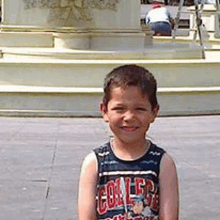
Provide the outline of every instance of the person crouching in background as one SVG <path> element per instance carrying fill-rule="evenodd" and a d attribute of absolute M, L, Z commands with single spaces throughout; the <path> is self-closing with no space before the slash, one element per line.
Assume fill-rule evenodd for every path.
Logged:
<path fill-rule="evenodd" d="M 146 17 L 146 24 L 148 23 L 153 31 L 154 31 L 154 36 L 171 36 L 172 34 L 172 29 L 174 25 L 174 21 L 170 13 L 163 5 L 163 4 L 156 2 L 154 2 L 153 7 L 147 14 Z"/>

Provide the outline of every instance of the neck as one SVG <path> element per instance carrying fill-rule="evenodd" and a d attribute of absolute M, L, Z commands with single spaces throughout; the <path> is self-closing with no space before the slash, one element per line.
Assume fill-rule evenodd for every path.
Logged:
<path fill-rule="evenodd" d="M 116 139 L 112 139 L 114 140 L 111 143 L 111 145 L 112 149 L 116 156 L 122 159 L 128 160 L 132 160 L 137 159 L 144 155 L 147 151 L 149 148 L 150 144 L 148 140 L 144 139 L 143 140 L 139 142 L 134 144 L 135 143 L 124 143 Z"/>

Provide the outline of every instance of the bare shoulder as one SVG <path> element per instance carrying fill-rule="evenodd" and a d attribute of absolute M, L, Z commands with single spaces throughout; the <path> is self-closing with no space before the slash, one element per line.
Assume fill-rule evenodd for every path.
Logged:
<path fill-rule="evenodd" d="M 171 168 L 176 169 L 176 168 L 173 158 L 167 153 L 165 153 L 162 158 L 160 168 L 162 170 L 169 168 Z"/>
<path fill-rule="evenodd" d="M 172 157 L 167 153 L 165 153 L 162 158 L 160 166 L 160 173 L 159 178 L 160 176 L 160 181 L 162 181 L 162 182 L 171 180 L 176 179 L 174 182 L 177 184 L 177 172 L 175 163 Z"/>
<path fill-rule="evenodd" d="M 94 152 L 90 152 L 85 158 L 84 157 L 83 164 L 88 165 L 88 164 L 96 162 L 96 157 Z"/>
<path fill-rule="evenodd" d="M 86 171 L 88 173 L 90 170 L 93 174 L 97 173 L 97 161 L 96 156 L 94 152 L 92 152 L 88 154 L 83 161 L 81 169 L 81 176 L 85 174 Z"/>
<path fill-rule="evenodd" d="M 179 218 L 179 196 L 178 183 L 178 179 L 176 167 L 174 161 L 170 155 L 166 153 L 165 153 L 162 158 L 160 166 L 160 174 L 159 178 L 160 186 L 160 218 L 158 219 L 169 220 L 178 220 Z"/>
<path fill-rule="evenodd" d="M 89 192 L 93 194 L 95 193 L 95 190 L 97 178 L 97 162 L 96 157 L 94 151 L 86 156 L 82 164 L 80 176 L 79 183 L 79 196 L 81 192 L 83 193 L 87 193 Z"/>

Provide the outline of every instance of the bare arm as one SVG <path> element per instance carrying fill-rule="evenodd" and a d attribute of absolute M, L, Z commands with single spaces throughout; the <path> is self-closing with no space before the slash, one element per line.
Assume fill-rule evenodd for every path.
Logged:
<path fill-rule="evenodd" d="M 160 167 L 160 205 L 159 216 L 159 220 L 178 220 L 179 218 L 179 198 L 178 183 L 178 179 L 175 165 L 171 157 L 167 154 L 165 154 L 162 159 Z"/>
<path fill-rule="evenodd" d="M 96 193 L 97 173 L 97 163 L 95 153 L 90 153 L 85 159 L 82 165 L 79 183 L 78 207 L 78 212 L 79 220 L 97 220 L 96 213 L 96 199 L 95 201 Z"/>

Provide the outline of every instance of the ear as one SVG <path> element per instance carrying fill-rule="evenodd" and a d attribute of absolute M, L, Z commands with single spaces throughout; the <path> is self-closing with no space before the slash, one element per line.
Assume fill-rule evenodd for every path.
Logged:
<path fill-rule="evenodd" d="M 158 114 L 159 110 L 159 105 L 157 105 L 153 108 L 152 113 L 151 123 L 153 123 Z"/>
<path fill-rule="evenodd" d="M 106 123 L 110 122 L 109 121 L 108 115 L 107 112 L 107 106 L 104 105 L 104 103 L 100 103 L 99 108 L 103 118 Z"/>

